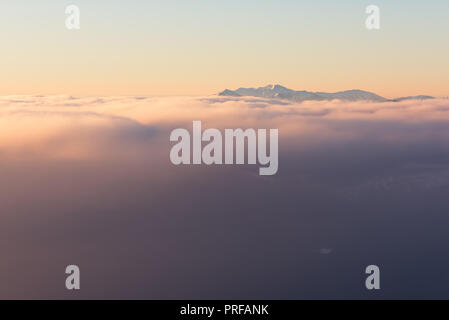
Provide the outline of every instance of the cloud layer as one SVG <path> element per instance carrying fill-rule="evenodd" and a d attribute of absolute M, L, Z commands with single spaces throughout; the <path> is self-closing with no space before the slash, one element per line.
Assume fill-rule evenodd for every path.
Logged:
<path fill-rule="evenodd" d="M 363 297 L 365 293 L 360 277 L 365 265 L 374 261 L 386 269 L 393 278 L 384 297 L 444 297 L 448 283 L 449 260 L 440 253 L 447 251 L 448 236 L 446 231 L 449 183 L 449 99 L 376 103 L 313 102 L 294 104 L 279 100 L 209 96 L 152 98 L 136 97 L 2 96 L 0 100 L 0 280 L 0 298 L 58 298 L 71 297 L 64 289 L 64 267 L 69 264 L 79 264 L 83 276 L 81 296 L 88 298 L 110 297 L 117 298 L 322 298 Z M 175 128 L 184 127 L 190 130 L 193 120 L 201 120 L 204 128 L 279 128 L 279 173 L 272 177 L 259 177 L 258 166 L 173 166 L 169 160 L 169 132 Z M 411 277 L 423 282 L 418 287 L 409 283 Z"/>

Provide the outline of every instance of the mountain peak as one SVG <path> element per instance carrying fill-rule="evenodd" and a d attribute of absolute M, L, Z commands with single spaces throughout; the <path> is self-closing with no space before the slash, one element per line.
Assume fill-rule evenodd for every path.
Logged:
<path fill-rule="evenodd" d="M 392 102 L 398 102 L 408 100 L 421 100 L 434 99 L 434 97 L 424 95 L 403 97 L 389 100 L 374 93 L 358 89 L 354 89 L 332 93 L 322 92 L 314 92 L 293 90 L 278 84 L 269 84 L 269 85 L 257 88 L 240 88 L 234 91 L 227 89 L 218 94 L 221 96 L 232 96 L 236 97 L 243 96 L 249 96 L 267 98 L 283 99 L 295 102 L 312 101 L 327 101 L 336 99 L 344 101 L 360 101 L 383 102 L 389 101 Z"/>
<path fill-rule="evenodd" d="M 372 101 L 386 101 L 388 100 L 373 93 L 357 89 L 355 89 L 333 93 L 320 92 L 298 91 L 290 89 L 278 84 L 275 85 L 271 84 L 264 87 L 254 88 L 240 88 L 234 91 L 228 89 L 218 94 L 221 96 L 251 96 L 267 98 L 277 98 L 297 102 L 316 100 L 320 101 L 337 99 L 347 101 L 357 101 L 361 100 Z"/>

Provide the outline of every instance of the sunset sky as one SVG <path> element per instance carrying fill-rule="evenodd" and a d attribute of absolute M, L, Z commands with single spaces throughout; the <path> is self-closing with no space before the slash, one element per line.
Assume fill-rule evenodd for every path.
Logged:
<path fill-rule="evenodd" d="M 226 88 L 255 87 L 277 82 L 292 89 L 316 91 L 335 91 L 358 88 L 371 91 L 387 97 L 422 94 L 449 96 L 449 17 L 449 4 L 448 0 L 406 1 L 392 0 L 388 1 L 324 0 L 309 3 L 305 1 L 277 0 L 178 1 L 108 0 L 89 1 L 85 0 L 62 1 L 56 0 L 1 0 L 0 5 L 0 94 L 69 94 L 82 96 L 105 95 L 195 95 L 214 94 Z M 81 8 L 81 31 L 70 31 L 65 28 L 65 7 L 71 3 Z M 381 28 L 378 32 L 365 29 L 366 5 L 377 4 L 381 10 Z"/>

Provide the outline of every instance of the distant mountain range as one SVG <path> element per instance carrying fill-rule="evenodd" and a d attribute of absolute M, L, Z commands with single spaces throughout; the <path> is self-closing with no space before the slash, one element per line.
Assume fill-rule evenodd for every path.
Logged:
<path fill-rule="evenodd" d="M 399 98 L 390 100 L 370 92 L 361 90 L 351 90 L 332 93 L 320 92 L 298 91 L 286 88 L 280 85 L 268 85 L 268 86 L 256 88 L 240 88 L 234 91 L 226 89 L 218 95 L 223 96 L 229 96 L 236 97 L 247 96 L 267 98 L 283 99 L 295 102 L 332 100 L 337 99 L 344 101 L 362 101 L 385 102 L 390 101 L 397 102 L 406 100 L 417 99 L 421 100 L 428 99 L 433 99 L 433 97 L 420 95 L 421 96 L 412 96 Z"/>

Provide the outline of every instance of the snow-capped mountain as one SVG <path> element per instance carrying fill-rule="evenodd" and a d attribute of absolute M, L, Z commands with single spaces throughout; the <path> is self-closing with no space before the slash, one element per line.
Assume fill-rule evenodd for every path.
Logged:
<path fill-rule="evenodd" d="M 317 101 L 338 99 L 345 101 L 372 101 L 376 102 L 395 101 L 401 101 L 411 99 L 429 99 L 434 98 L 427 96 L 407 97 L 390 100 L 370 92 L 361 90 L 351 90 L 332 93 L 320 92 L 298 91 L 286 88 L 280 85 L 268 85 L 268 86 L 256 88 L 240 88 L 234 91 L 227 89 L 218 94 L 221 96 L 232 96 L 236 97 L 243 96 L 251 96 L 258 97 L 283 99 L 296 102 L 308 101 L 313 100 Z"/>

